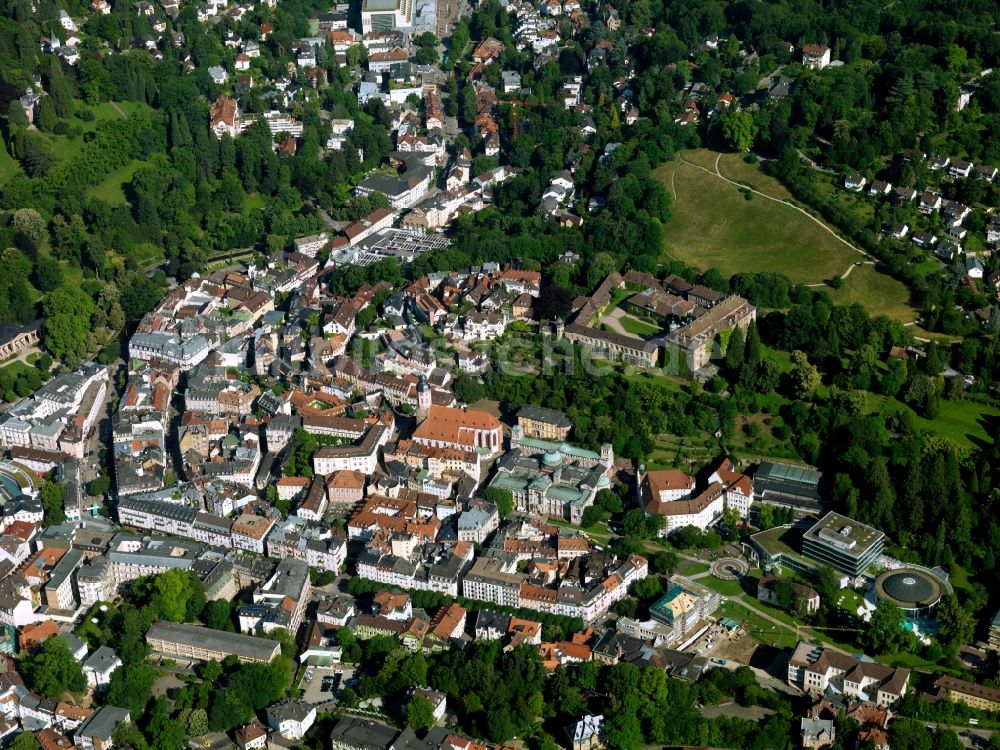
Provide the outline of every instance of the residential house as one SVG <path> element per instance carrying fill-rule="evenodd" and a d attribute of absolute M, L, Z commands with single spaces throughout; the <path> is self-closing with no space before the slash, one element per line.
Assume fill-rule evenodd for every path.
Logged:
<path fill-rule="evenodd" d="M 316 706 L 301 700 L 288 700 L 269 706 L 266 710 L 268 725 L 279 733 L 285 740 L 301 740 L 316 720 L 317 710 Z"/>
<path fill-rule="evenodd" d="M 822 69 L 830 65 L 831 59 L 831 51 L 829 47 L 819 44 L 804 44 L 801 51 L 802 63 L 805 67 L 817 70 Z"/>

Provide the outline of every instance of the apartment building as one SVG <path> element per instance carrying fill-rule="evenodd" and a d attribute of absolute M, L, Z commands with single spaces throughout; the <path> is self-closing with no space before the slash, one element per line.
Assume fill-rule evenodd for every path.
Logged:
<path fill-rule="evenodd" d="M 831 686 L 842 694 L 863 702 L 870 702 L 882 707 L 892 707 L 905 693 L 909 684 L 910 670 L 858 659 L 834 650 L 806 643 L 799 643 L 793 653 L 788 666 L 787 683 L 807 692 L 821 694 Z"/>

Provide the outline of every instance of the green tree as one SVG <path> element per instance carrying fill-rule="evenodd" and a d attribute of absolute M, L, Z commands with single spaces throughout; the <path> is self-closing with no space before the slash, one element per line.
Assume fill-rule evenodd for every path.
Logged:
<path fill-rule="evenodd" d="M 406 709 L 406 721 L 407 725 L 416 731 L 423 731 L 428 730 L 434 726 L 436 722 L 431 704 L 427 698 L 420 695 L 415 695 L 408 703 Z"/>
<path fill-rule="evenodd" d="M 47 294 L 43 302 L 43 311 L 45 315 L 43 343 L 52 355 L 70 366 L 75 366 L 86 352 L 91 331 L 91 321 L 95 304 L 92 298 L 80 288 L 73 285 L 65 284 Z"/>
<path fill-rule="evenodd" d="M 731 110 L 724 115 L 721 121 L 723 135 L 731 147 L 738 152 L 747 152 L 752 147 L 756 133 L 756 126 L 750 113 L 742 110 L 736 111 Z"/>
<path fill-rule="evenodd" d="M 632 508 L 624 514 L 622 521 L 622 532 L 627 537 L 635 537 L 642 538 L 646 537 L 648 531 L 646 521 L 646 515 L 642 509 L 636 508 Z"/>
<path fill-rule="evenodd" d="M 477 103 L 474 88 L 470 85 L 465 85 L 461 91 L 461 112 L 463 120 L 470 125 L 474 123 L 477 115 Z"/>
<path fill-rule="evenodd" d="M 134 663 L 117 668 L 112 674 L 111 681 L 108 689 L 107 702 L 112 705 L 127 708 L 132 716 L 141 716 L 145 711 L 146 706 L 152 696 L 152 690 L 157 677 L 156 673 L 151 665 L 143 661 Z"/>
<path fill-rule="evenodd" d="M 677 568 L 680 562 L 679 556 L 672 550 L 661 550 L 650 555 L 649 560 L 650 569 L 658 574 L 671 575 Z"/>
<path fill-rule="evenodd" d="M 812 395 L 821 382 L 821 378 L 817 368 L 811 364 L 805 352 L 796 349 L 791 355 L 791 369 L 789 373 L 789 379 L 794 397 L 799 398 L 806 398 Z"/>
<path fill-rule="evenodd" d="M 53 699 L 62 699 L 67 691 L 80 692 L 86 689 L 86 680 L 83 674 L 81 664 L 74 658 L 64 639 L 53 637 L 43 642 L 37 651 L 26 656 L 21 662 L 22 672 L 31 688 L 41 695 Z"/>
<path fill-rule="evenodd" d="M 731 334 L 726 348 L 725 357 L 725 366 L 727 371 L 734 374 L 739 372 L 743 364 L 746 344 L 744 331 L 741 327 L 736 327 Z"/>
<path fill-rule="evenodd" d="M 649 576 L 635 583 L 633 591 L 634 596 L 643 601 L 650 601 L 661 595 L 662 591 L 662 587 L 658 578 L 654 576 Z"/>
<path fill-rule="evenodd" d="M 756 323 L 751 323 L 747 330 L 744 361 L 744 366 L 752 371 L 755 370 L 760 363 L 762 355 L 760 335 Z"/>
<path fill-rule="evenodd" d="M 500 517 L 505 518 L 514 512 L 514 502 L 512 494 L 509 490 L 493 487 L 484 487 L 478 491 L 479 497 L 485 501 L 497 506 Z"/>
<path fill-rule="evenodd" d="M 600 489 L 596 495 L 594 505 L 607 513 L 614 515 L 621 513 L 624 509 L 620 496 L 610 489 Z"/>
<path fill-rule="evenodd" d="M 759 507 L 759 525 L 762 530 L 766 530 L 775 527 L 774 516 L 774 508 L 770 503 L 764 502 Z"/>
<path fill-rule="evenodd" d="M 201 613 L 205 606 L 206 601 L 203 584 L 193 571 L 174 569 L 136 582 L 132 587 L 139 599 L 147 602 L 154 612 L 163 619 L 175 622 L 191 622 Z"/>
<path fill-rule="evenodd" d="M 606 514 L 601 509 L 594 505 L 586 507 L 581 519 L 581 525 L 585 528 L 589 527 L 600 522 L 606 518 Z"/>
<path fill-rule="evenodd" d="M 603 252 L 599 252 L 594 255 L 588 264 L 587 273 L 587 284 L 589 288 L 594 289 L 610 274 L 618 269 L 618 264 L 614 256 L 609 253 Z"/>
<path fill-rule="evenodd" d="M 864 635 L 865 642 L 873 652 L 881 654 L 886 653 L 896 653 L 905 641 L 903 634 L 904 615 L 899 606 L 887 600 L 879 603 L 871 617 Z"/>
<path fill-rule="evenodd" d="M 41 99 L 36 107 L 36 115 L 35 119 L 37 127 L 41 130 L 47 133 L 51 133 L 55 127 L 58 120 L 54 103 L 50 97 L 46 96 Z"/>
<path fill-rule="evenodd" d="M 40 489 L 40 493 L 44 516 L 44 522 L 46 526 L 58 525 L 64 523 L 66 519 L 65 513 L 63 508 L 64 498 L 64 486 L 55 482 L 46 481 Z"/>
<path fill-rule="evenodd" d="M 956 652 L 958 648 L 972 641 L 975 633 L 975 618 L 965 610 L 954 595 L 949 595 L 942 598 L 935 612 L 935 616 L 938 626 L 938 638 L 951 652 Z"/>
<path fill-rule="evenodd" d="M 30 731 L 21 731 L 9 746 L 9 750 L 41 750 L 41 746 L 35 734 Z M 13 103 L 18 104 L 18 108 L 21 109 L 16 99 Z"/>
<path fill-rule="evenodd" d="M 24 234 L 36 245 L 40 243 L 46 235 L 46 225 L 45 221 L 39 212 L 33 208 L 20 208 L 13 212 L 11 219 L 11 224 L 15 231 Z"/>
<path fill-rule="evenodd" d="M 196 708 L 191 710 L 186 722 L 187 733 L 192 736 L 200 737 L 208 733 L 208 719 L 206 710 L 201 708 Z"/>
<path fill-rule="evenodd" d="M 231 632 L 235 632 L 235 627 L 232 616 L 232 605 L 230 601 L 226 599 L 219 599 L 207 602 L 201 614 L 201 620 L 208 627 L 213 629 Z"/>
<path fill-rule="evenodd" d="M 11 128 L 27 129 L 29 122 L 28 118 L 18 99 L 14 98 L 10 103 L 8 107 L 8 126 Z"/>
<path fill-rule="evenodd" d="M 88 484 L 88 494 L 95 497 L 105 495 L 110 491 L 110 477 L 106 475 L 102 475 L 97 477 Z"/>

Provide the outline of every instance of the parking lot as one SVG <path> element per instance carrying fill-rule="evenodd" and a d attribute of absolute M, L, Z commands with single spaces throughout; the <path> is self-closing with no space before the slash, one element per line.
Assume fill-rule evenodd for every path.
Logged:
<path fill-rule="evenodd" d="M 338 696 L 349 683 L 353 684 L 355 667 L 339 664 L 328 667 L 318 666 L 308 668 L 300 684 L 303 694 L 303 701 L 314 704 L 321 704 L 329 702 Z"/>

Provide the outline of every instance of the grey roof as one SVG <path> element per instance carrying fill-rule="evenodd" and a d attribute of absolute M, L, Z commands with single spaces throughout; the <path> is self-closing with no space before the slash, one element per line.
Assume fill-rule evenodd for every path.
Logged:
<path fill-rule="evenodd" d="M 74 737 L 82 737 L 99 738 L 107 742 L 119 725 L 130 720 L 129 710 L 111 705 L 107 705 L 100 708 L 93 714 L 76 730 Z"/>
<path fill-rule="evenodd" d="M 461 513 L 458 519 L 458 530 L 474 530 L 486 525 L 490 522 L 491 514 L 479 508 L 471 508 Z"/>
<path fill-rule="evenodd" d="M 82 647 L 86 648 L 85 642 L 77 636 L 71 633 L 60 633 L 56 638 L 65 642 L 71 653 L 74 653 Z"/>
<path fill-rule="evenodd" d="M 81 563 L 83 555 L 78 549 L 70 549 L 63 555 L 54 567 L 51 572 L 49 580 L 44 587 L 48 590 L 54 590 L 63 584 L 63 583 Z"/>
<path fill-rule="evenodd" d="M 517 414 L 517 419 L 524 418 L 549 424 L 555 425 L 561 428 L 571 427 L 572 423 L 566 415 L 560 411 L 532 405 L 528 404 L 521 407 Z"/>
<path fill-rule="evenodd" d="M 104 673 L 114 666 L 122 664 L 116 651 L 108 646 L 101 646 L 86 658 L 83 664 L 84 669 L 90 669 L 96 672 Z"/>
<path fill-rule="evenodd" d="M 146 640 L 154 638 L 177 643 L 194 644 L 206 649 L 267 661 L 273 656 L 279 644 L 275 641 L 239 633 L 233 633 L 200 626 L 162 621 L 157 621 L 152 624 L 147 632 Z"/>
<path fill-rule="evenodd" d="M 331 732 L 331 742 L 335 747 L 339 745 L 354 748 L 358 750 L 389 750 L 400 735 L 399 731 L 392 727 L 382 723 L 366 719 L 361 719 L 345 716 L 337 724 Z"/>
<path fill-rule="evenodd" d="M 299 700 L 288 700 L 272 705 L 267 708 L 267 714 L 274 717 L 279 722 L 289 720 L 302 721 L 314 710 L 314 706 L 303 701 Z"/>
<path fill-rule="evenodd" d="M 131 498 L 121 498 L 118 503 L 121 508 L 130 509 L 186 523 L 193 523 L 198 515 L 198 511 L 190 507 L 170 502 L 143 499 L 135 497 Z"/>

